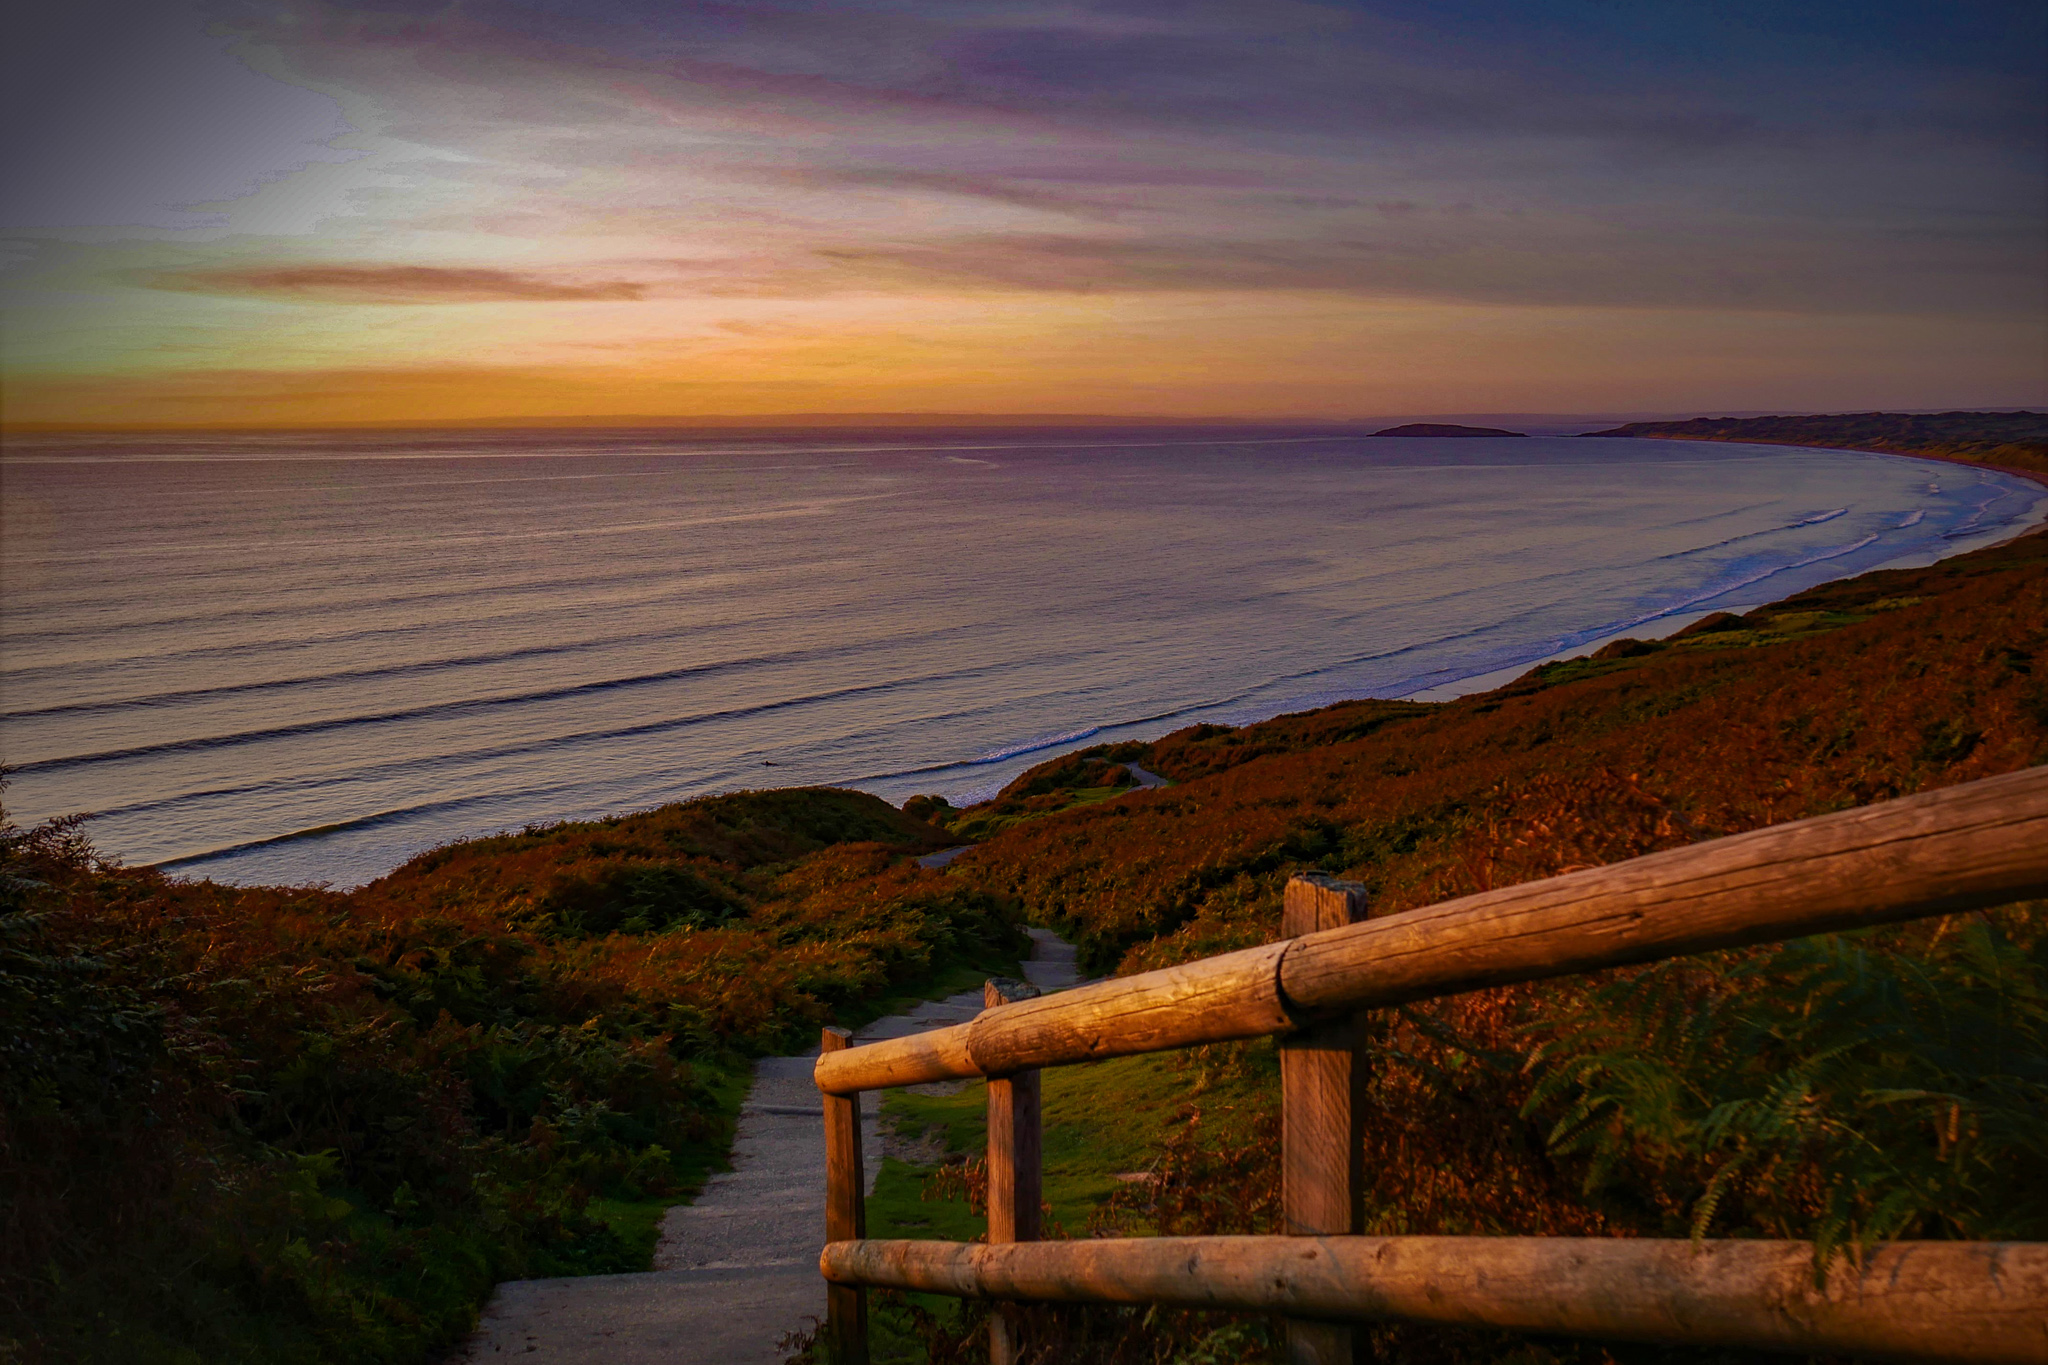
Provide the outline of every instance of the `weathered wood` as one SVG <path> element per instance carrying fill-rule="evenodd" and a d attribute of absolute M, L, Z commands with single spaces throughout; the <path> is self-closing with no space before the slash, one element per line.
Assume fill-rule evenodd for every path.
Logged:
<path fill-rule="evenodd" d="M 1130 977 L 1110 980 L 987 1011 L 970 1024 L 969 1052 L 985 1074 L 1005 1074 L 1034 1066 L 1055 1065 L 1226 1039 L 1262 1036 L 1291 1027 L 1277 991 L 1277 963 L 1286 946 L 1278 942 Z"/>
<path fill-rule="evenodd" d="M 852 1094 L 862 1091 L 978 1077 L 984 1074 L 968 1050 L 969 1024 L 961 1024 L 867 1044 L 843 1052 L 820 1054 L 813 1076 L 819 1088 L 828 1094 Z"/>
<path fill-rule="evenodd" d="M 989 1079 L 987 1094 L 988 1237 L 991 1242 L 1030 1241 L 1039 1238 L 1042 1197 L 1042 1134 L 1040 1110 L 1040 1072 L 1035 1069 Z M 990 982 L 991 1007 L 1007 1003 Z"/>
<path fill-rule="evenodd" d="M 1032 1069 L 1004 1077 L 990 1077 L 987 1087 L 987 1239 L 991 1244 L 1038 1240 L 1042 1197 L 1042 1136 L 1040 1102 L 1040 1071 Z M 999 1306 L 990 1319 L 990 1365 L 1015 1365 L 1020 1357 L 1020 1319 L 1009 1305 Z M 990 1009 L 1040 994 L 1035 987 L 1025 984 L 991 979 L 985 984 L 984 1003 Z"/>
<path fill-rule="evenodd" d="M 862 1161 L 859 1095 L 823 1095 L 826 1154 L 826 1245 L 854 1243 L 865 1236 L 864 1196 L 865 1182 Z M 859 1286 L 835 1283 L 828 1286 L 825 1334 L 833 1365 L 866 1365 L 869 1359 L 865 1290 Z M 821 1036 L 821 1056 L 842 1052 L 850 1046 L 850 1031 L 827 1027 Z"/>
<path fill-rule="evenodd" d="M 1855 810 L 1795 822 L 1443 904 L 1002 1007 L 969 1024 L 821 1056 L 816 1074 L 820 1088 L 832 1094 L 1017 1070 L 1290 1031 L 1297 1022 L 1489 986 L 2048 896 L 2048 767 L 2039 767 Z"/>
<path fill-rule="evenodd" d="M 1547 880 L 1497 890 L 1296 940 L 1280 972 L 1285 998 L 1299 1011 L 1332 1014 L 1673 956 L 1957 911 L 2048 895 L 2048 766 L 2035 768 L 1880 804 L 1759 830 Z"/>
<path fill-rule="evenodd" d="M 1168 1237 L 984 1245 L 922 1241 L 875 1241 L 829 1245 L 820 1262 L 827 1280 L 970 1297 L 1091 1302 L 1145 1303 L 1357 1321 L 1408 1321 L 1604 1339 L 1998 1365 L 2048 1361 L 2048 1244 L 1926 1242 L 1879 1245 L 1858 1270 L 1837 1258 L 1824 1291 L 1815 1287 L 1810 1243 L 1737 1240 L 1702 1243 L 1661 1239 Z"/>
<path fill-rule="evenodd" d="M 827 1093 L 845 1093 L 963 1076 L 1008 1074 L 1025 1069 L 1280 1032 L 1292 1026 L 1277 993 L 1277 964 L 1286 944 L 1274 943 L 1139 975 L 1105 981 L 989 1010 L 970 1023 L 819 1058 L 816 1081 Z"/>
<path fill-rule="evenodd" d="M 1348 1018 L 1320 1024 L 1282 1039 L 1279 1055 L 1282 1104 L 1281 1187 L 1284 1232 L 1296 1236 L 1348 1235 L 1363 1232 L 1363 1088 L 1367 1073 L 1358 1051 L 1355 1021 Z M 1299 875 L 1290 879 L 1284 890 L 1281 935 L 1290 939 L 1363 921 L 1368 908 L 1364 886 L 1318 875 Z M 1288 1365 L 1355 1365 L 1365 1353 L 1363 1335 L 1347 1324 L 1291 1319 L 1286 1324 Z"/>
<path fill-rule="evenodd" d="M 984 1008 L 989 1009 L 1026 999 L 1039 998 L 1043 993 L 1040 988 L 1026 980 L 1006 977 L 991 977 L 984 982 Z"/>

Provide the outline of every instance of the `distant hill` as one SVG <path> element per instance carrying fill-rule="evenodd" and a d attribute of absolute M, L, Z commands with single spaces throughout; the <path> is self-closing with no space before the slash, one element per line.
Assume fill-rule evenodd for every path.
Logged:
<path fill-rule="evenodd" d="M 1523 437 L 1526 433 L 1495 428 L 1433 423 L 1411 423 L 1374 432 L 1373 436 L 1416 437 Z"/>
<path fill-rule="evenodd" d="M 2034 472 L 2048 472 L 2048 413 L 2028 411 L 1994 412 L 1955 411 L 1937 414 L 1867 413 L 1635 422 L 1585 435 L 1599 437 L 1641 437 L 1787 444 L 1858 449 L 1936 457 Z"/>

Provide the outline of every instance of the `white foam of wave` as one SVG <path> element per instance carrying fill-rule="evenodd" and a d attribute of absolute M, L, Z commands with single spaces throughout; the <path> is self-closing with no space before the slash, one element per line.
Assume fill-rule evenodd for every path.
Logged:
<path fill-rule="evenodd" d="M 998 762 L 1024 754 L 1079 741 L 1097 734 L 1102 727 L 1098 725 L 1092 725 L 1081 729 L 1060 735 L 1033 739 L 992 751 L 962 762 L 959 766 L 982 765 Z"/>
<path fill-rule="evenodd" d="M 1612 631 L 1626 630 L 1666 616 L 1697 607 L 1778 575 L 1815 564 L 1842 557 L 1867 547 L 1881 538 L 1881 533 L 1873 533 L 1851 543 L 1828 548 L 1803 558 L 1748 575 L 1729 583 L 1716 585 L 1708 590 L 1679 602 L 1615 624 L 1605 629 Z"/>

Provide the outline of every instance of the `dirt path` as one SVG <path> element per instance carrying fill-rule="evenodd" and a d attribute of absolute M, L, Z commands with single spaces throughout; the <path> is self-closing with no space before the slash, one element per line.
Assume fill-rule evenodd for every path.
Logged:
<path fill-rule="evenodd" d="M 525 1361 L 547 1365 L 780 1365 L 779 1338 L 823 1313 L 824 1287 L 816 1267 L 823 1229 L 823 1158 L 820 1099 L 810 1077 L 816 1050 L 803 1055 L 762 1059 L 740 1117 L 731 1171 L 713 1176 L 696 1202 L 669 1210 L 650 1273 L 506 1282 L 499 1286 L 476 1331 L 451 1362 Z M 875 1021 L 856 1033 L 859 1041 L 895 1037 L 970 1019 L 983 1008 L 980 989 Z M 1076 983 L 1075 950 L 1047 930 L 1031 929 L 1035 947 L 1025 975 L 1044 991 Z M 863 1101 L 863 1144 L 870 1186 L 880 1165 L 879 1095 Z"/>

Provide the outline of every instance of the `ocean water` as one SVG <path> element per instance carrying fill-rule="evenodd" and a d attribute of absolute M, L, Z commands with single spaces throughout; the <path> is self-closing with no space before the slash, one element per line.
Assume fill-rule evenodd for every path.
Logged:
<path fill-rule="evenodd" d="M 833 782 L 899 799 L 930 790 L 964 803 L 1066 746 L 1159 734 L 1197 721 L 1240 722 L 1353 696 L 1406 696 L 1706 609 L 1751 605 L 1886 562 L 1923 562 L 2008 533 L 2047 510 L 2038 484 L 1960 465 L 1834 451 L 1610 439 L 1378 439 L 1235 429 L 842 435 L 818 440 L 717 439 L 677 432 L 406 434 L 14 441 L 0 469 L 7 532 L 0 562 L 0 740 L 16 819 L 90 809 L 94 840 L 121 859 L 232 881 L 360 883 L 421 849 L 460 837 L 747 787 Z"/>

